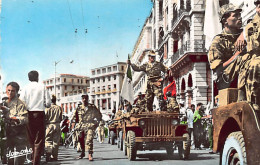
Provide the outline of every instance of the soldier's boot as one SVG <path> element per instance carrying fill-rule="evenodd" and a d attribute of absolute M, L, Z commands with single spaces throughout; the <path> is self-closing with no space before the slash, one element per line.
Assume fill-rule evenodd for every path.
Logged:
<path fill-rule="evenodd" d="M 237 99 L 238 102 L 245 101 L 246 101 L 246 94 L 244 90 L 243 89 L 239 89 L 238 92 L 238 101 Z"/>
<path fill-rule="evenodd" d="M 83 159 L 85 156 L 85 152 L 82 152 L 78 158 L 79 159 Z"/>
<path fill-rule="evenodd" d="M 93 161 L 93 156 L 94 155 L 90 154 L 88 156 L 89 161 Z"/>

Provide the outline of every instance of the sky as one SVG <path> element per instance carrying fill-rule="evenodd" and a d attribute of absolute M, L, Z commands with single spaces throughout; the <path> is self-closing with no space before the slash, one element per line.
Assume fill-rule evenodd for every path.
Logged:
<path fill-rule="evenodd" d="M 0 45 L 0 65 L 2 69 L 3 88 L 9 81 L 16 81 L 22 87 L 28 83 L 28 72 L 32 70 L 37 70 L 40 75 L 40 81 L 47 79 L 54 75 L 55 71 L 55 62 L 59 62 L 56 66 L 56 70 L 57 74 L 63 73 L 80 75 L 85 76 L 90 76 L 90 70 L 95 68 L 113 64 L 117 62 L 126 62 L 128 54 L 131 54 L 146 19 L 149 15 L 153 5 L 151 0 L 2 0 L 2 5 L 0 21 L 1 38 Z"/>

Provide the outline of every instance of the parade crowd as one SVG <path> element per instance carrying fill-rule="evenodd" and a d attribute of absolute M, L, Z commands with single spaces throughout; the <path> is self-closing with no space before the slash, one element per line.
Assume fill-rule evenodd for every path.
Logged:
<path fill-rule="evenodd" d="M 80 153 L 78 159 L 83 159 L 85 156 L 89 161 L 93 161 L 93 139 L 97 131 L 100 136 L 98 139 L 100 143 L 104 143 L 104 127 L 105 123 L 99 110 L 94 104 L 90 104 L 88 95 L 82 95 L 82 102 L 74 112 L 71 118 L 63 118 L 62 110 L 60 106 L 56 105 L 56 96 L 50 96 L 42 83 L 39 83 L 39 75 L 37 71 L 32 71 L 28 73 L 29 82 L 18 95 L 20 87 L 17 82 L 11 82 L 7 84 L 6 89 L 7 98 L 4 98 L 0 108 L 2 110 L 3 122 L 1 120 L 1 126 L 5 127 L 6 139 L 6 143 L 1 146 L 1 159 L 3 163 L 19 165 L 24 164 L 27 159 L 31 160 L 33 165 L 39 165 L 41 160 L 42 155 L 46 155 L 46 161 L 58 161 L 58 149 L 60 144 L 69 145 L 66 139 L 71 136 L 73 145 Z M 260 92 L 259 85 L 259 58 L 259 48 L 260 6 L 260 0 L 255 0 L 256 10 L 256 15 L 243 30 L 242 28 L 241 9 L 231 4 L 225 5 L 220 9 L 220 21 L 224 30 L 214 38 L 208 54 L 210 66 L 216 76 L 215 83 L 218 90 L 233 87 L 235 80 L 238 91 L 238 101 L 246 101 L 250 103 L 255 110 L 259 110 L 259 96 Z M 136 71 L 144 71 L 147 75 L 147 89 L 145 94 L 139 93 L 137 101 L 134 106 L 127 103 L 116 112 L 114 111 L 113 119 L 125 117 L 128 115 L 154 111 L 153 102 L 155 95 L 160 101 L 160 110 L 172 112 L 179 112 L 181 124 L 188 124 L 188 131 L 195 149 L 199 150 L 203 147 L 211 149 L 213 144 L 212 134 L 213 130 L 211 115 L 211 109 L 201 103 L 193 104 L 188 106 L 183 102 L 177 102 L 176 97 L 176 92 L 167 93 L 166 101 L 163 99 L 162 84 L 165 79 L 169 79 L 174 76 L 170 69 L 159 62 L 155 61 L 156 53 L 149 50 L 148 55 L 149 61 L 141 66 L 135 65 L 129 59 L 127 63 Z M 28 154 L 21 155 L 26 152 L 32 156 L 28 159 Z M 164 72 L 164 77 L 160 74 Z"/>

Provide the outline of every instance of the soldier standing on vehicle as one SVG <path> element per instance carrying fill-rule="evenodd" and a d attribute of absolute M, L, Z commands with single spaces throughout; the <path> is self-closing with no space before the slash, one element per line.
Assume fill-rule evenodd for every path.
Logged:
<path fill-rule="evenodd" d="M 147 83 L 146 100 L 146 105 L 147 111 L 153 111 L 153 104 L 154 96 L 157 96 L 158 100 L 163 99 L 162 87 L 162 83 L 163 79 L 161 73 L 162 72 L 163 72 L 167 75 L 164 77 L 167 77 L 168 68 L 164 65 L 161 63 L 156 61 L 156 55 L 154 51 L 149 51 L 148 58 L 149 56 L 149 61 L 146 63 L 140 66 L 138 66 L 134 64 L 133 65 L 129 59 L 127 63 L 131 65 L 133 70 L 136 71 L 144 71 L 147 75 L 148 79 Z"/>
<path fill-rule="evenodd" d="M 94 104 L 92 104 L 88 103 L 88 95 L 82 95 L 82 100 L 83 104 L 78 107 L 74 113 L 72 117 L 72 120 L 75 120 L 77 117 L 78 115 L 79 122 L 77 125 L 76 129 L 80 130 L 80 137 L 79 141 L 81 146 L 82 151 L 79 157 L 77 158 L 82 159 L 84 156 L 85 158 L 85 150 L 89 153 L 88 156 L 89 161 L 93 161 L 93 140 L 95 131 L 98 125 L 98 122 L 101 121 L 102 116 L 100 112 Z"/>
<path fill-rule="evenodd" d="M 7 104 L 8 105 L 4 106 L 0 105 L 0 109 L 3 110 L 7 125 L 6 129 L 7 141 L 7 147 L 9 151 L 8 153 L 12 152 L 13 154 L 16 152 L 22 152 L 22 150 L 26 150 L 26 148 L 28 145 L 28 140 L 26 132 L 26 125 L 28 122 L 28 112 L 27 112 L 25 104 L 17 97 L 18 93 L 20 87 L 19 87 L 18 83 L 14 82 L 11 82 L 7 84 L 6 89 L 6 93 L 8 97 Z M 9 154 L 9 156 L 7 156 L 8 160 L 8 164 L 13 165 L 19 165 L 24 164 L 26 156 L 27 155 L 18 156 L 14 155 L 14 157 L 10 158 L 12 155 Z"/>
<path fill-rule="evenodd" d="M 221 7 L 219 15 L 220 15 L 220 21 L 222 25 L 223 29 L 222 33 L 215 36 L 209 49 L 208 57 L 211 69 L 212 69 L 215 76 L 216 76 L 216 80 L 215 80 L 218 90 L 223 90 L 221 89 L 229 88 L 232 81 L 236 79 L 240 68 L 239 60 L 237 60 L 241 58 L 238 56 L 232 56 L 237 52 L 244 54 L 241 49 L 236 49 L 235 46 L 236 41 L 242 31 L 241 27 L 242 27 L 241 9 L 237 7 L 230 3 Z"/>
<path fill-rule="evenodd" d="M 61 130 L 60 127 L 60 123 L 62 119 L 62 110 L 60 106 L 56 105 L 56 96 L 52 95 L 51 101 L 52 103 L 50 108 L 46 108 L 45 112 L 46 126 L 45 140 L 46 156 L 46 160 L 47 162 L 52 160 L 57 161 L 58 159 L 58 151 L 59 147 Z"/>

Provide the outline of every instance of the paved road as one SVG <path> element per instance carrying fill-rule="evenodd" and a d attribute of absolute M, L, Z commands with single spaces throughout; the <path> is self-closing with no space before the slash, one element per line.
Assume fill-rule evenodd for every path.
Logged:
<path fill-rule="evenodd" d="M 177 152 L 177 150 L 172 158 L 167 157 L 166 151 L 162 150 L 152 151 L 137 151 L 137 157 L 136 161 L 129 161 L 122 151 L 119 150 L 116 145 L 107 144 L 107 140 L 106 143 L 100 144 L 94 140 L 94 161 L 90 162 L 86 159 L 77 160 L 76 158 L 79 154 L 71 147 L 66 149 L 61 145 L 59 152 L 59 161 L 55 162 L 50 162 L 46 163 L 43 158 L 42 160 L 43 164 L 58 165 L 72 165 L 70 164 L 80 165 L 88 163 L 92 164 L 101 165 L 125 165 L 123 164 L 130 165 L 137 165 L 158 164 L 163 164 L 186 165 L 190 164 L 194 165 L 217 165 L 219 161 L 219 155 L 215 154 L 209 154 L 209 151 L 205 150 L 192 150 L 190 155 L 189 160 L 180 160 Z"/>

